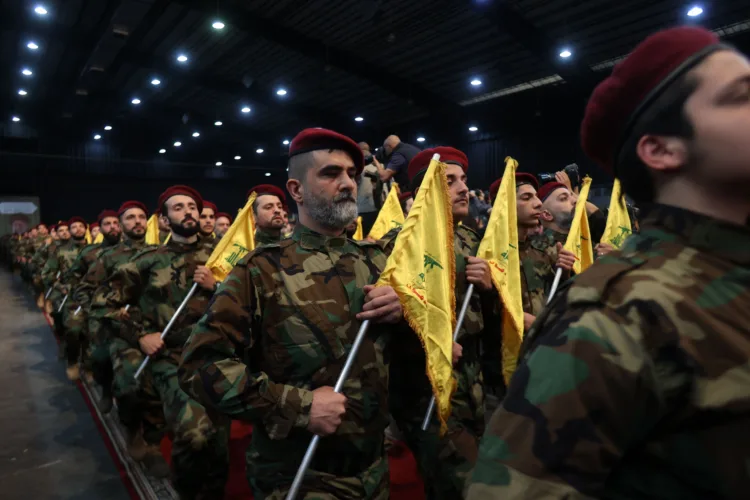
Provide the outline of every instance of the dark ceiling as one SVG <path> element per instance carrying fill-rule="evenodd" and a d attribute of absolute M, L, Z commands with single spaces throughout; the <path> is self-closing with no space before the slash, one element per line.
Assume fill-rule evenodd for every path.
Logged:
<path fill-rule="evenodd" d="M 704 14 L 693 19 L 686 15 L 691 3 L 667 0 L 246 0 L 242 1 L 152 0 L 0 0 L 0 128 L 3 151 L 56 155 L 106 154 L 117 158 L 212 166 L 219 160 L 226 166 L 251 169 L 284 165 L 284 141 L 306 126 L 325 126 L 378 144 L 390 133 L 401 133 L 403 140 L 461 144 L 473 138 L 469 125 L 496 129 L 512 117 L 502 111 L 516 105 L 514 116 L 535 112 L 546 95 L 580 110 L 594 85 L 610 72 L 612 65 L 651 31 L 681 23 L 698 22 L 747 50 L 750 33 L 750 9 L 746 0 L 703 1 Z M 567 60 L 559 56 L 565 47 L 573 53 Z M 226 25 L 219 31 L 211 26 L 217 19 Z M 39 5 L 47 10 L 46 16 L 34 12 Z M 481 86 L 471 86 L 473 77 L 482 80 Z M 27 47 L 31 40 L 40 47 L 35 51 Z M 181 53 L 189 57 L 185 63 L 177 62 Z M 275 94 L 280 87 L 287 90 L 285 97 Z M 28 77 L 21 73 L 25 67 L 34 73 Z"/>

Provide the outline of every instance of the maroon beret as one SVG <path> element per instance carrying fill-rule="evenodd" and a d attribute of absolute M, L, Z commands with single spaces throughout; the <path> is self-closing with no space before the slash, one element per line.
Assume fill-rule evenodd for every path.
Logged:
<path fill-rule="evenodd" d="M 219 212 L 216 214 L 216 218 L 217 220 L 222 217 L 226 218 L 229 220 L 230 224 L 233 222 L 233 219 L 231 215 L 227 213 L 223 212 Z"/>
<path fill-rule="evenodd" d="M 399 199 L 400 201 L 404 201 L 412 197 L 413 197 L 413 193 L 410 191 L 408 192 L 403 192 L 399 194 Z"/>
<path fill-rule="evenodd" d="M 159 210 L 169 198 L 178 195 L 183 195 L 188 196 L 195 201 L 199 214 L 203 211 L 203 200 L 200 194 L 194 189 L 185 185 L 175 185 L 170 187 L 159 196 L 158 203 Z"/>
<path fill-rule="evenodd" d="M 303 130 L 295 136 L 290 145 L 289 152 L 289 157 L 318 150 L 343 150 L 351 157 L 357 170 L 357 174 L 361 173 L 364 167 L 364 156 L 357 143 L 350 138 L 346 136 L 330 130 L 321 128 L 309 128 Z"/>
<path fill-rule="evenodd" d="M 516 172 L 515 176 L 516 186 L 526 184 L 530 184 L 537 190 L 539 189 L 539 185 L 537 179 L 533 174 L 521 172 Z M 490 187 L 490 198 L 493 203 L 499 190 L 502 179 L 502 177 L 493 182 Z"/>
<path fill-rule="evenodd" d="M 56 227 L 65 226 L 65 227 L 69 227 L 68 221 L 65 221 L 61 220 L 57 222 Z"/>
<path fill-rule="evenodd" d="M 104 218 L 111 217 L 118 218 L 119 214 L 113 210 L 103 210 L 98 216 L 97 218 L 97 222 L 91 225 L 93 227 L 94 224 L 100 224 L 103 220 Z"/>
<path fill-rule="evenodd" d="M 141 209 L 148 217 L 148 211 L 146 208 L 145 204 L 138 201 L 130 200 L 132 201 L 127 201 L 122 204 L 118 210 L 118 216 L 122 216 L 128 209 L 136 208 Z"/>
<path fill-rule="evenodd" d="M 567 186 L 559 182 L 549 182 L 541 187 L 538 191 L 538 196 L 543 203 L 556 189 L 563 188 L 567 189 Z"/>
<path fill-rule="evenodd" d="M 252 187 L 247 194 L 247 199 L 254 192 L 259 196 L 264 194 L 277 196 L 285 207 L 286 205 L 286 197 L 284 191 L 280 188 L 276 186 L 268 184 L 263 184 Z"/>
<path fill-rule="evenodd" d="M 586 154 L 609 172 L 614 173 L 619 153 L 639 118 L 664 91 L 673 82 L 697 65 L 709 54 L 729 47 L 721 44 L 717 35 L 703 28 L 695 27 L 677 27 L 653 34 L 638 45 L 626 59 L 615 67 L 611 75 L 596 87 L 588 102 L 581 128 L 582 147 Z"/>
<path fill-rule="evenodd" d="M 91 229 L 95 228 L 100 227 L 100 223 L 98 222 L 93 222 L 88 226 L 90 230 Z"/>
<path fill-rule="evenodd" d="M 203 200 L 203 209 L 208 208 L 213 210 L 213 211 L 215 215 L 218 210 L 215 204 L 211 202 Z"/>
<path fill-rule="evenodd" d="M 84 226 L 88 226 L 87 225 L 86 221 L 81 217 L 79 216 L 75 216 L 70 219 L 69 219 L 67 223 L 67 224 L 69 228 L 73 223 L 78 222 L 82 223 Z"/>
<path fill-rule="evenodd" d="M 55 224 L 53 224 L 49 226 L 49 230 L 52 231 L 57 229 L 57 225 Z"/>
<path fill-rule="evenodd" d="M 439 154 L 441 163 L 454 164 L 461 166 L 465 173 L 468 169 L 468 159 L 462 151 L 451 147 L 440 146 L 422 151 L 412 158 L 407 169 L 407 174 L 412 184 L 419 174 L 426 172 L 434 154 Z"/>

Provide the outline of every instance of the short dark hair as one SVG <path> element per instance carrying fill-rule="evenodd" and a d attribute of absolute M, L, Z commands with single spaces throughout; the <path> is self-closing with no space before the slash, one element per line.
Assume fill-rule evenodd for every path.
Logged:
<path fill-rule="evenodd" d="M 623 191 L 637 203 L 652 203 L 657 195 L 654 180 L 648 168 L 639 157 L 636 150 L 638 142 L 644 135 L 653 135 L 677 137 L 685 139 L 692 139 L 694 132 L 692 124 L 686 114 L 684 108 L 686 102 L 696 89 L 699 83 L 698 78 L 690 73 L 686 73 L 670 85 L 639 118 L 628 137 L 624 142 L 617 161 L 617 177 L 620 179 Z"/>
<path fill-rule="evenodd" d="M 160 214 L 166 217 L 168 217 L 168 212 L 167 201 L 165 200 L 160 209 Z"/>

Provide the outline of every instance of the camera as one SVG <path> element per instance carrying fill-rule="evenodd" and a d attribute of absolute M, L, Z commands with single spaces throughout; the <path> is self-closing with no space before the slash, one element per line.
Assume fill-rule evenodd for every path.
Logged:
<path fill-rule="evenodd" d="M 578 165 L 575 162 L 564 167 L 563 171 L 567 174 L 571 182 L 571 186 L 574 188 L 580 186 L 581 182 L 580 174 Z M 545 173 L 541 173 L 537 176 L 542 184 L 555 181 L 555 173 L 550 173 L 546 172 Z"/>

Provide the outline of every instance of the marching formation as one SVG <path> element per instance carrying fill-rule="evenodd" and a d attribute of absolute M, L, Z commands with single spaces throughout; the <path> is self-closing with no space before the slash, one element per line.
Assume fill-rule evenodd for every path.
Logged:
<path fill-rule="evenodd" d="M 429 498 L 739 498 L 750 489 L 750 215 L 749 126 L 750 65 L 744 57 L 702 28 L 674 28 L 649 37 L 593 92 L 580 131 L 585 152 L 616 179 L 607 213 L 587 200 L 591 179 L 574 179 L 564 170 L 545 185 L 507 157 L 504 175 L 489 187 L 492 208 L 482 235 L 471 227 L 468 156 L 454 147 L 435 147 L 401 158 L 393 170 L 378 164 L 379 178 L 398 178 L 365 232 L 357 210 L 358 188 L 370 149 L 332 130 L 303 129 L 290 144 L 286 191 L 271 185 L 254 186 L 236 217 L 220 210 L 192 187 L 177 184 L 162 192 L 151 215 L 142 201 L 126 201 L 116 210 L 104 210 L 90 226 L 80 216 L 2 239 L 2 256 L 31 286 L 54 326 L 71 382 L 88 375 L 102 388 L 101 412 L 116 411 L 128 438 L 128 452 L 153 477 L 169 477 L 181 498 L 221 499 L 229 473 L 229 423 L 237 419 L 254 425 L 245 470 L 255 498 L 378 499 L 389 498 L 388 445 L 395 434 L 413 452 Z M 171 467 L 164 461 L 158 445 L 167 432 L 173 439 Z M 625 205 L 625 193 L 641 206 L 645 215 L 639 223 Z M 287 194 L 299 209 L 296 225 L 288 221 Z M 488 393 L 501 403 L 489 419 Z"/>

